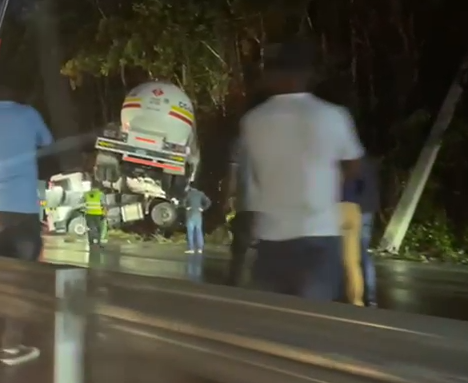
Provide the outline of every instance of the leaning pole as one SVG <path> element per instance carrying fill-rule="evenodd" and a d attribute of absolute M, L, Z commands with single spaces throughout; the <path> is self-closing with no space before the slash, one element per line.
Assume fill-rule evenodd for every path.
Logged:
<path fill-rule="evenodd" d="M 457 105 L 463 92 L 462 83 L 462 77 L 467 73 L 468 67 L 468 53 L 463 60 L 447 94 L 426 142 L 412 171 L 406 187 L 397 205 L 389 222 L 379 245 L 380 250 L 397 254 L 404 239 L 434 164 L 442 143 L 443 136 L 449 125 L 452 119 Z"/>

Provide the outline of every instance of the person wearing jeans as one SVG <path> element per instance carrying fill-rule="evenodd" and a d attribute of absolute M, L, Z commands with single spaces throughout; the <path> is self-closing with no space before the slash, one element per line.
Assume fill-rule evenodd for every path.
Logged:
<path fill-rule="evenodd" d="M 192 214 L 186 223 L 187 237 L 188 249 L 185 253 L 190 254 L 190 256 L 187 262 L 187 274 L 190 280 L 195 281 L 200 281 L 202 274 L 203 258 L 202 254 L 204 245 L 204 238 L 203 229 L 202 214 Z"/>
<path fill-rule="evenodd" d="M 204 238 L 203 229 L 202 214 L 194 214 L 186 221 L 187 235 L 188 249 L 187 253 L 202 252 L 204 247 Z"/>
<path fill-rule="evenodd" d="M 376 277 L 375 266 L 371 255 L 369 251 L 369 248 L 372 237 L 373 222 L 374 216 L 372 212 L 362 214 L 361 243 L 361 262 L 364 279 L 365 289 L 365 301 L 366 305 L 372 307 L 376 306 L 377 299 L 376 292 Z"/>
<path fill-rule="evenodd" d="M 378 177 L 378 169 L 376 161 L 369 157 L 365 157 L 362 168 L 361 177 L 359 181 L 359 203 L 361 207 L 362 217 L 361 240 L 361 260 L 364 279 L 365 291 L 365 304 L 370 307 L 377 307 L 377 293 L 376 274 L 374 262 L 369 251 L 369 247 L 372 237 L 373 223 L 375 215 L 378 212 L 380 203 Z"/>
<path fill-rule="evenodd" d="M 32 107 L 13 102 L 13 93 L 10 89 L 2 85 L 0 89 L 0 121 L 3 128 L 0 131 L 0 256 L 11 258 L 25 262 L 34 262 L 39 259 L 42 249 L 40 214 L 40 208 L 38 198 L 38 172 L 36 160 L 36 148 L 50 145 L 53 140 L 50 132 L 39 113 Z M 3 324 L 0 349 L 0 362 L 8 366 L 20 364 L 37 358 L 40 354 L 40 349 L 23 345 L 23 324 L 21 318 L 13 317 L 3 318 Z"/>
<path fill-rule="evenodd" d="M 203 212 L 211 206 L 211 200 L 201 191 L 195 188 L 191 185 L 183 202 L 183 205 L 186 210 L 186 220 L 187 238 L 188 248 L 186 254 L 203 253 L 204 244 L 203 223 Z"/>

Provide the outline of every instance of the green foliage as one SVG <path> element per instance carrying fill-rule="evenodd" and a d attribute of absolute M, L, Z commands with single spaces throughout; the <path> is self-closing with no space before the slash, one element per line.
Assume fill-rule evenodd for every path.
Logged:
<path fill-rule="evenodd" d="M 468 255 L 465 250 L 468 240 L 468 229 L 461 235 L 457 235 L 453 221 L 449 219 L 445 210 L 441 207 L 440 203 L 436 203 L 436 197 L 442 186 L 434 182 L 430 182 L 419 204 L 415 216 L 408 230 L 399 255 L 404 259 L 416 261 L 429 262 L 433 261 L 438 262 L 457 263 L 468 264 Z"/>
<path fill-rule="evenodd" d="M 227 92 L 230 78 L 230 69 L 228 65 L 229 45 L 225 39 L 230 36 L 231 25 L 223 8 L 218 6 L 224 2 L 209 3 L 192 0 L 173 2 L 168 2 L 161 0 L 148 0 L 140 2 L 133 2 L 131 14 L 116 14 L 101 18 L 93 27 L 85 28 L 77 40 L 83 42 L 75 55 L 65 63 L 62 73 L 77 81 L 84 73 L 99 77 L 117 75 L 127 68 L 138 68 L 147 73 L 148 78 L 163 78 L 173 81 L 184 89 L 195 100 L 209 96 L 211 103 L 221 104 Z"/>
<path fill-rule="evenodd" d="M 428 221 L 424 223 L 416 222 L 411 225 L 406 236 L 401 254 L 405 258 L 426 261 L 458 262 L 462 260 L 465 254 L 457 248 L 457 241 L 449 224 L 445 218 L 440 220 Z"/>

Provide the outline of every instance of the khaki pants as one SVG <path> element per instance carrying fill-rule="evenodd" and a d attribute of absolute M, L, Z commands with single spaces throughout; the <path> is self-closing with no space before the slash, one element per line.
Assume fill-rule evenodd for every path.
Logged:
<path fill-rule="evenodd" d="M 364 283 L 361 265 L 361 212 L 358 204 L 343 202 L 340 204 L 342 216 L 343 255 L 343 258 L 346 295 L 349 302 L 357 306 L 364 306 L 363 298 L 364 292 Z"/>

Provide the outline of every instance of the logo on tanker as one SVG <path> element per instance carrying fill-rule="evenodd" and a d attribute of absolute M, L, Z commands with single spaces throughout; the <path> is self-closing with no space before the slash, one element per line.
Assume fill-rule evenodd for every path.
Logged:
<path fill-rule="evenodd" d="M 163 95 L 164 95 L 164 91 L 162 89 L 158 88 L 157 88 L 152 91 L 152 92 L 154 96 L 159 97 Z"/>

